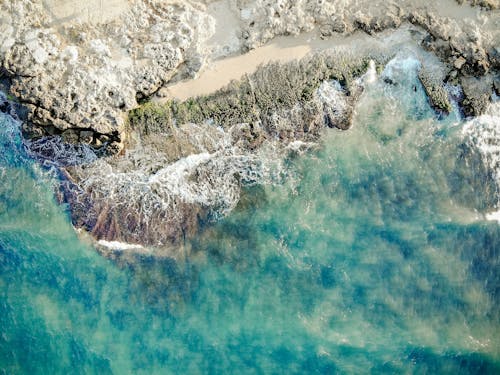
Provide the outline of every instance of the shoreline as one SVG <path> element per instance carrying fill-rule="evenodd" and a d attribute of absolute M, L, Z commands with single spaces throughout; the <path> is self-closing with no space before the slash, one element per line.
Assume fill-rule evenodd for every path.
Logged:
<path fill-rule="evenodd" d="M 223 57 L 214 61 L 199 72 L 195 78 L 183 80 L 167 85 L 152 97 L 152 101 L 161 102 L 172 99 L 183 101 L 194 97 L 211 94 L 229 84 L 234 80 L 240 80 L 244 75 L 254 73 L 260 65 L 265 65 L 271 63 L 287 63 L 296 60 L 300 60 L 309 55 L 335 48 L 352 48 L 351 42 L 365 44 L 369 36 L 360 31 L 348 36 L 339 36 L 321 39 L 316 29 L 312 31 L 296 36 L 283 36 L 275 38 L 270 42 L 251 50 L 246 53 L 238 55 Z M 384 36 L 377 35 L 374 41 Z M 352 49 L 359 49 L 359 44 Z"/>
<path fill-rule="evenodd" d="M 500 13 L 495 6 L 473 7 L 468 2 L 445 0 L 434 5 L 422 0 L 403 0 L 397 5 L 386 3 L 375 4 L 367 0 L 355 0 L 349 5 L 324 2 L 313 8 L 302 0 L 293 6 L 285 2 L 264 7 L 256 0 L 240 3 L 235 0 L 170 2 L 161 2 L 113 0 L 105 4 L 96 0 L 73 9 L 61 0 L 20 0 L 11 6 L 0 5 L 0 17 L 3 22 L 0 38 L 0 57 L 3 67 L 2 74 L 10 91 L 26 108 L 26 137 L 60 135 L 72 142 L 90 143 L 96 149 L 103 147 L 111 153 L 119 153 L 124 147 L 126 113 L 159 93 L 162 102 L 169 97 L 183 99 L 213 91 L 270 61 L 285 62 L 302 57 L 312 52 L 338 45 L 358 44 L 361 33 L 377 36 L 385 31 L 394 31 L 410 23 L 426 35 L 425 48 L 436 55 L 452 69 L 453 78 L 468 76 L 480 77 L 492 70 L 497 72 L 500 61 L 500 52 L 495 42 L 500 36 L 498 25 Z M 107 11 L 102 17 L 90 16 L 100 9 Z M 181 79 L 198 75 L 197 79 L 186 81 Z M 82 11 L 76 19 L 74 10 Z M 218 74 L 222 75 L 218 82 L 214 77 Z"/>
<path fill-rule="evenodd" d="M 194 232 L 198 223 L 231 210 L 238 201 L 242 173 L 251 181 L 270 178 L 268 166 L 262 166 L 261 152 L 276 151 L 273 160 L 280 160 L 289 143 L 316 141 L 325 127 L 348 129 L 364 86 L 359 80 L 372 60 L 379 69 L 402 50 L 415 57 L 419 66 L 418 76 L 432 108 L 440 116 L 446 116 L 452 108 L 448 87 L 461 87 L 459 106 L 465 117 L 476 117 L 485 111 L 492 93 L 499 90 L 500 53 L 494 43 L 500 32 L 494 25 L 500 21 L 500 13 L 444 1 L 437 6 L 423 2 L 404 1 L 397 7 L 360 0 L 353 3 L 354 9 L 310 8 L 302 3 L 298 8 L 273 7 L 273 13 L 262 8 L 257 0 L 243 4 L 230 0 L 212 2 L 160 3 L 138 0 L 109 25 L 76 23 L 70 20 L 54 29 L 50 14 L 32 14 L 22 8 L 29 0 L 19 0 L 18 9 L 0 6 L 0 17 L 22 10 L 27 15 L 0 39 L 0 56 L 3 60 L 4 79 L 25 109 L 24 136 L 32 139 L 32 151 L 57 163 L 72 179 L 75 185 L 60 187 L 70 207 L 75 227 L 83 228 L 101 240 L 137 243 L 148 241 L 152 243 L 175 242 Z M 96 157 L 91 160 L 69 154 L 77 148 Z M 48 25 L 43 33 L 32 25 Z M 202 160 L 195 157 L 202 154 L 214 156 Z M 142 198 L 130 202 L 135 193 Z M 224 195 L 224 186 L 232 191 Z"/>

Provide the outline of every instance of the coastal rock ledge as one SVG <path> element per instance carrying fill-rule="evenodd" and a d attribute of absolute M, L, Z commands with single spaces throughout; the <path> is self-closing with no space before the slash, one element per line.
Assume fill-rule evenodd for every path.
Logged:
<path fill-rule="evenodd" d="M 61 200 L 69 203 L 75 226 L 86 230 L 99 239 L 157 246 L 175 244 L 196 232 L 199 225 L 227 214 L 237 205 L 241 185 L 276 182 L 282 178 L 280 164 L 289 155 L 306 149 L 319 139 L 324 128 L 348 129 L 368 72 L 378 70 L 397 53 L 398 39 L 403 35 L 414 43 L 421 66 L 418 76 L 431 104 L 439 116 L 446 116 L 452 109 L 449 86 L 459 87 L 459 103 L 464 116 L 480 116 L 494 96 L 500 94 L 500 14 L 498 1 L 441 1 L 436 4 L 426 1 L 375 2 L 367 0 L 340 1 L 188 0 L 121 0 L 76 2 L 61 0 L 0 0 L 0 88 L 7 93 L 23 125 L 26 142 L 34 155 L 61 171 Z M 227 86 L 187 100 L 177 100 L 171 89 L 175 84 L 201 75 L 215 62 L 261 48 L 267 43 L 287 43 L 303 37 L 303 45 L 321 43 L 321 50 L 311 48 L 311 54 L 299 60 L 260 66 Z"/>

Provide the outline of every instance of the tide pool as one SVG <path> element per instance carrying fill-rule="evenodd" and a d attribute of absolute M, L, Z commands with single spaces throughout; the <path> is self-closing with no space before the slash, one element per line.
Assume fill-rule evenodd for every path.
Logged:
<path fill-rule="evenodd" d="M 338 374 L 386 373 L 447 374 L 492 374 L 500 372 L 500 227 L 496 221 L 486 220 L 486 213 L 498 210 L 497 171 L 463 129 L 468 124 L 455 112 L 440 120 L 433 112 L 416 77 L 417 61 L 410 59 L 397 59 L 366 89 L 356 113 L 353 128 L 345 132 L 329 130 L 315 150 L 286 160 L 286 182 L 280 185 L 259 185 L 246 188 L 237 208 L 225 218 L 208 226 L 197 237 L 187 240 L 176 259 L 129 251 L 113 260 L 105 259 L 73 231 L 66 207 L 57 205 L 53 193 L 56 176 L 40 167 L 23 149 L 18 122 L 0 113 L 0 374 Z"/>

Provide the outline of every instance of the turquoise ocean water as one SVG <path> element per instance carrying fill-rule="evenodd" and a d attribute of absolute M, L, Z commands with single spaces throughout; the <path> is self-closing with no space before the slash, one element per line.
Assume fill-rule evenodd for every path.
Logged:
<path fill-rule="evenodd" d="M 498 200 L 495 172 L 485 166 L 483 153 L 468 142 L 463 130 L 466 124 L 456 112 L 443 119 L 433 113 L 416 78 L 416 62 L 410 59 L 396 62 L 385 71 L 395 85 L 381 79 L 366 89 L 357 111 L 353 128 L 346 132 L 328 131 L 317 149 L 287 160 L 287 181 L 281 185 L 247 187 L 236 210 L 186 244 L 178 260 L 138 253 L 118 260 L 106 260 L 74 232 L 66 208 L 56 204 L 53 192 L 54 176 L 40 167 L 23 149 L 18 123 L 0 113 L 0 374 L 361 374 L 365 373 L 444 374 L 500 374 L 500 225 L 485 219 L 483 213 L 494 211 Z"/>

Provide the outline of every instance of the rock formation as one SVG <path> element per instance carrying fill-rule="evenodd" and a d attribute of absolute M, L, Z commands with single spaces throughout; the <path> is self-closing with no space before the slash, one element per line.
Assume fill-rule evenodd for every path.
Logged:
<path fill-rule="evenodd" d="M 177 242 L 196 232 L 200 224 L 221 216 L 233 209 L 239 200 L 241 186 L 278 181 L 283 168 L 279 165 L 287 153 L 298 151 L 297 147 L 287 148 L 290 143 L 305 147 L 318 139 L 325 125 L 344 129 L 349 128 L 355 102 L 362 88 L 353 78 L 366 70 L 367 61 L 354 59 L 348 64 L 332 63 L 341 57 L 324 55 L 284 65 L 274 64 L 259 68 L 255 73 L 214 94 L 182 102 L 170 101 L 164 104 L 149 103 L 131 111 L 126 132 L 130 135 L 125 155 L 82 165 L 66 166 L 63 194 L 72 207 L 74 224 L 86 229 L 98 238 L 159 246 Z M 344 87 L 328 83 L 328 79 L 338 79 L 346 82 Z"/>
<path fill-rule="evenodd" d="M 56 2 L 50 7 L 44 1 L 29 0 L 16 0 L 2 3 L 1 10 L 2 26 L 0 55 L 2 62 L 3 74 L 11 78 L 10 91 L 28 108 L 30 125 L 25 132 L 30 136 L 60 134 L 69 141 L 87 142 L 96 147 L 106 144 L 117 150 L 122 148 L 125 113 L 137 105 L 137 101 L 151 95 L 172 77 L 181 64 L 191 64 L 205 53 L 199 50 L 213 29 L 212 19 L 204 13 L 204 6 L 199 4 L 198 9 L 187 3 L 170 4 L 162 1 L 136 1 L 129 5 L 125 11 L 103 24 L 94 24 L 66 18 L 63 14 L 59 17 L 54 13 L 63 2 Z"/>
<path fill-rule="evenodd" d="M 95 0 L 72 10 L 67 1 L 13 0 L 2 4 L 0 10 L 2 22 L 0 56 L 3 74 L 10 78 L 10 92 L 28 108 L 30 126 L 25 129 L 28 136 L 62 134 L 68 141 L 87 142 L 96 147 L 109 144 L 111 150 L 120 151 L 124 134 L 124 119 L 127 111 L 137 106 L 137 102 L 148 98 L 173 78 L 194 75 L 214 54 L 214 46 L 221 40 L 210 40 L 223 25 L 217 25 L 218 14 L 210 7 L 215 4 L 229 12 L 240 29 L 230 31 L 240 36 L 240 42 L 225 47 L 227 55 L 257 47 L 279 35 L 295 35 L 316 29 L 324 38 L 337 34 L 347 35 L 359 30 L 372 34 L 408 22 L 427 30 L 428 37 L 423 44 L 450 65 L 450 78 L 461 76 L 482 76 L 493 70 L 498 71 L 498 39 L 498 12 L 465 10 L 469 20 L 462 19 L 465 6 L 459 7 L 454 3 L 432 6 L 425 2 L 403 1 L 397 3 L 358 0 L 347 3 L 339 1 L 313 1 L 283 0 L 272 2 L 261 0 L 234 0 L 213 3 L 209 1 L 163 1 L 157 0 L 111 1 L 101 10 Z M 497 7 L 495 0 L 471 3 L 491 10 Z M 478 113 L 479 107 L 470 113 Z"/>
<path fill-rule="evenodd" d="M 354 44 L 349 54 L 329 51 L 289 64 L 270 64 L 213 94 L 180 102 L 167 97 L 162 105 L 150 102 L 157 92 L 174 82 L 194 76 L 214 59 L 241 53 L 259 47 L 279 36 L 292 36 L 310 32 L 326 40 L 360 34 L 376 35 L 404 26 L 428 53 L 442 62 L 438 69 L 424 62 L 419 77 L 433 107 L 444 116 L 452 110 L 446 85 L 459 85 L 462 89 L 462 111 L 468 117 L 483 113 L 494 91 L 499 92 L 500 38 L 498 2 L 494 0 L 468 2 L 447 0 L 434 4 L 424 1 L 375 2 L 368 0 L 336 1 L 268 0 L 142 0 L 76 3 L 60 0 L 13 0 L 0 2 L 0 36 L 1 86 L 16 98 L 29 146 L 36 155 L 60 166 L 63 176 L 63 197 L 70 204 L 75 225 L 84 228 L 101 238 L 159 245 L 177 241 L 196 230 L 197 224 L 230 211 L 237 202 L 241 183 L 255 183 L 275 179 L 273 166 L 262 162 L 261 153 L 273 154 L 278 164 L 282 153 L 291 152 L 316 140 L 325 126 L 347 129 L 362 87 L 359 80 L 372 60 L 381 66 L 391 55 L 390 49 L 370 48 L 358 52 Z"/>

